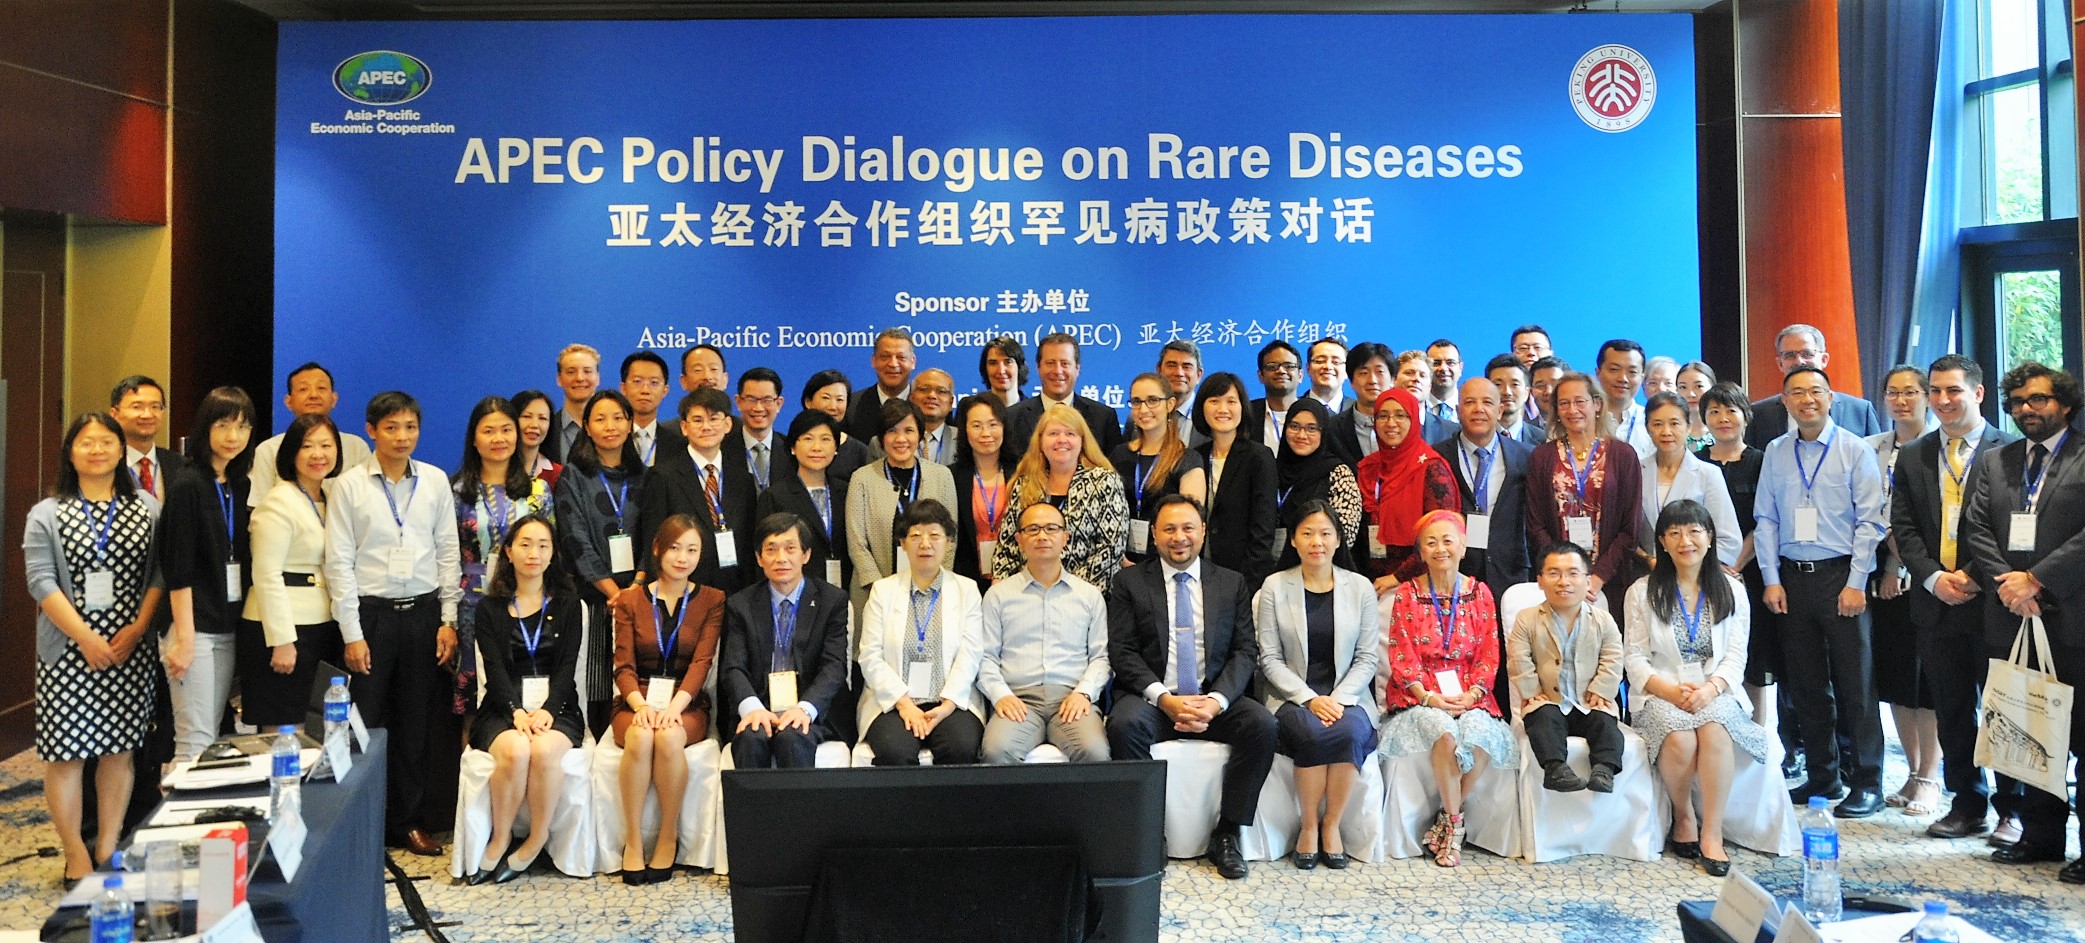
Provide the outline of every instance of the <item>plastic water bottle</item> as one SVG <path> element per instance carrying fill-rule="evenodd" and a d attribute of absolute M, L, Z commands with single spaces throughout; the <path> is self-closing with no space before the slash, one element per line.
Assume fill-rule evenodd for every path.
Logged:
<path fill-rule="evenodd" d="M 1948 914 L 1948 904 L 1940 901 L 1930 901 L 1924 904 L 1924 917 L 1913 929 L 1911 939 L 1916 943 L 1927 941 L 1934 943 L 1959 943 L 1960 936 Z"/>
<path fill-rule="evenodd" d="M 111 874 L 103 879 L 104 891 L 94 899 L 90 907 L 90 937 L 93 943 L 132 943 L 135 933 L 134 906 L 123 884 L 123 877 L 119 874 Z"/>
<path fill-rule="evenodd" d="M 333 676 L 324 698 L 324 735 L 327 743 L 331 743 L 337 735 L 348 736 L 351 699 L 346 676 Z"/>
<path fill-rule="evenodd" d="M 1842 906 L 1839 867 L 1839 837 L 1835 821 L 1823 796 L 1812 796 L 1800 818 L 1804 859 L 1802 913 L 1814 926 L 1841 920 Z"/>
<path fill-rule="evenodd" d="M 147 892 L 144 940 L 173 940 L 180 936 L 183 889 L 183 852 L 181 843 L 174 841 L 160 841 L 151 844 L 146 854 Z"/>
<path fill-rule="evenodd" d="M 271 750 L 272 762 L 270 800 L 270 820 L 277 821 L 285 809 L 291 806 L 301 810 L 301 789 L 300 746 L 295 725 L 284 725 L 279 728 Z"/>

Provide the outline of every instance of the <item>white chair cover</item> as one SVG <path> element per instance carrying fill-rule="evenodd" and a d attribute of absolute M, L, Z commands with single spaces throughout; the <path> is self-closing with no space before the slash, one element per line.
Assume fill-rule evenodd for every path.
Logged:
<path fill-rule="evenodd" d="M 1279 860 L 1292 852 L 1300 831 L 1301 819 L 1293 761 L 1278 752 L 1261 793 L 1254 827 L 1242 830 L 1241 841 L 1248 860 Z M 1350 793 L 1341 823 L 1340 834 L 1346 853 L 1358 860 L 1370 862 L 1380 860 L 1384 826 L 1384 787 L 1380 765 L 1370 761 L 1359 768 L 1355 786 Z"/>
<path fill-rule="evenodd" d="M 718 800 L 711 805 L 712 812 L 709 821 L 709 832 L 713 839 L 714 851 L 712 869 L 717 875 L 729 875 L 724 809 L 719 788 Z M 854 751 L 843 741 L 828 741 L 819 744 L 814 755 L 814 769 L 850 768 Z M 736 768 L 729 745 L 723 745 L 720 752 L 719 771 Z"/>
<path fill-rule="evenodd" d="M 1625 741 L 1624 767 L 1615 779 L 1615 792 L 1605 795 L 1587 790 L 1561 794 L 1543 787 L 1544 772 L 1534 761 L 1522 725 L 1517 719 L 1513 725 L 1524 755 L 1528 758 L 1519 774 L 1522 832 L 1520 857 L 1535 864 L 1586 854 L 1600 854 L 1642 861 L 1657 860 L 1661 855 L 1669 815 L 1660 780 L 1649 767 L 1641 738 L 1630 726 L 1621 726 Z M 1583 738 L 1568 739 L 1568 764 L 1582 778 L 1590 774 L 1589 751 Z"/>
<path fill-rule="evenodd" d="M 1427 753 L 1382 756 L 1379 763 L 1386 809 L 1378 856 L 1374 861 L 1428 856 L 1422 842 L 1425 832 L 1431 828 L 1442 803 Z M 1519 852 L 1522 835 L 1517 771 L 1488 764 L 1463 803 L 1467 843 L 1502 856 L 1513 856 Z"/>
<path fill-rule="evenodd" d="M 1172 858 L 1195 858 L 1206 854 L 1209 835 L 1216 825 L 1221 805 L 1223 769 L 1229 757 L 1229 746 L 1218 742 L 1188 739 L 1157 742 L 1152 747 L 1152 758 L 1167 762 L 1165 840 L 1167 855 Z M 1271 860 L 1287 855 L 1293 843 L 1265 833 L 1267 821 L 1256 813 L 1256 824 L 1241 829 L 1240 846 L 1246 860 Z M 1266 809 L 1265 788 L 1259 809 Z M 1291 785 L 1289 804 L 1294 807 L 1293 789 Z"/>
<path fill-rule="evenodd" d="M 569 750 L 561 760 L 562 789 L 553 810 L 549 841 L 544 850 L 559 871 L 572 877 L 590 877 L 595 873 L 592 843 L 593 806 L 588 771 L 592 752 L 584 745 Z M 461 758 L 450 874 L 461 879 L 487 866 L 481 859 L 492 830 L 489 784 L 496 763 L 489 752 L 469 749 Z M 530 829 L 530 813 L 525 800 L 514 822 L 517 840 Z"/>
<path fill-rule="evenodd" d="M 688 783 L 682 799 L 675 860 L 678 864 L 701 868 L 713 868 L 721 846 L 716 809 L 721 803 L 719 744 L 712 738 L 685 747 L 683 751 L 688 767 Z M 608 873 L 620 872 L 625 836 L 619 772 L 625 750 L 608 737 L 596 745 L 592 775 L 593 781 L 597 871 Z M 656 792 L 648 791 L 641 821 L 643 844 L 648 850 L 657 839 L 659 823 L 659 800 Z"/>
<path fill-rule="evenodd" d="M 1031 750 L 1024 759 L 1024 763 L 1069 763 L 1068 757 L 1056 746 L 1045 742 Z"/>
<path fill-rule="evenodd" d="M 1801 851 L 1800 824 L 1779 771 L 1784 749 L 1777 737 L 1769 736 L 1767 763 L 1757 762 L 1741 750 L 1736 750 L 1734 773 L 1725 810 L 1724 834 L 1725 840 L 1768 855 L 1785 856 L 1797 854 Z M 1660 790 L 1660 819 L 1669 823 L 1671 808 L 1670 795 Z M 1700 789 L 1698 781 L 1693 791 L 1698 797 Z"/>

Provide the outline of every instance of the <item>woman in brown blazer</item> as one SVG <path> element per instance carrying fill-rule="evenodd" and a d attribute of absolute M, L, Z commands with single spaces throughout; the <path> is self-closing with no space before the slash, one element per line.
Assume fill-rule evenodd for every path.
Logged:
<path fill-rule="evenodd" d="M 617 697 L 611 724 L 615 741 L 623 750 L 619 774 L 625 831 L 622 874 L 625 885 L 642 885 L 671 879 L 677 853 L 678 820 L 689 773 L 683 748 L 708 737 L 712 704 L 704 690 L 716 653 L 726 600 L 721 590 L 693 585 L 689 577 L 701 559 L 704 538 L 694 518 L 676 514 L 665 519 L 654 536 L 652 552 L 659 571 L 654 582 L 632 585 L 616 595 L 609 604 L 615 632 L 614 675 Z M 647 792 L 657 789 L 660 812 L 658 838 L 647 865 L 642 846 L 641 820 Z"/>

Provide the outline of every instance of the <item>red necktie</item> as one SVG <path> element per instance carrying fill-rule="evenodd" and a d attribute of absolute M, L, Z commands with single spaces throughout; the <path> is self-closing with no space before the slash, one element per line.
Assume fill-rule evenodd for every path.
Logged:
<path fill-rule="evenodd" d="M 139 460 L 138 466 L 139 470 L 138 483 L 143 490 L 157 498 L 156 481 L 153 471 L 151 458 L 147 456 Z"/>

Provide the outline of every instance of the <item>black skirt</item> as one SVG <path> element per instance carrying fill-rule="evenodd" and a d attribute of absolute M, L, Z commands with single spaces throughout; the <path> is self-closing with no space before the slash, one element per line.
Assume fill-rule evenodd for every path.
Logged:
<path fill-rule="evenodd" d="M 261 623 L 243 619 L 239 621 L 236 653 L 241 689 L 242 717 L 245 723 L 266 729 L 281 725 L 305 723 L 310 707 L 310 694 L 321 660 L 344 669 L 344 646 L 336 621 L 296 626 L 297 661 L 294 670 L 288 674 L 277 673 L 271 666 L 271 649 L 266 643 Z"/>

